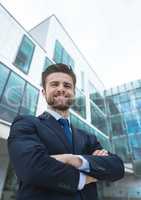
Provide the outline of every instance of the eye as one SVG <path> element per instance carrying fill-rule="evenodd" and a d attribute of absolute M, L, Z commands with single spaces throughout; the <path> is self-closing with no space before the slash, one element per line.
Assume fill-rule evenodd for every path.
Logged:
<path fill-rule="evenodd" d="M 69 83 L 64 83 L 64 87 L 67 88 L 72 88 L 72 85 Z"/>
<path fill-rule="evenodd" d="M 58 82 L 52 82 L 51 81 L 50 86 L 54 87 L 58 86 Z"/>

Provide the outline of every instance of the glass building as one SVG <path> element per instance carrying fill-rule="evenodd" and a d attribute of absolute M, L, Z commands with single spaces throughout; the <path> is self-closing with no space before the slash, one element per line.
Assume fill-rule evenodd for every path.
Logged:
<path fill-rule="evenodd" d="M 122 157 L 127 167 L 127 171 L 126 178 L 118 183 L 113 184 L 107 183 L 99 184 L 99 192 L 101 200 L 112 199 L 117 198 L 126 200 L 126 196 L 133 197 L 141 197 L 139 186 L 137 188 L 135 182 L 135 177 L 140 176 L 140 129 L 141 117 L 140 113 L 141 97 L 140 81 L 129 84 L 106 91 L 103 83 L 99 78 L 96 73 L 85 58 L 84 56 L 57 18 L 53 15 L 33 28 L 28 33 L 12 16 L 4 7 L 0 5 L 0 21 L 1 25 L 0 44 L 0 131 L 0 164 L 0 180 L 0 199 L 5 200 L 13 200 L 16 188 L 16 178 L 10 165 L 7 151 L 6 142 L 9 132 L 10 125 L 15 117 L 20 114 L 40 115 L 46 108 L 46 104 L 41 92 L 41 73 L 51 64 L 61 62 L 72 67 L 77 77 L 76 92 L 76 96 L 74 104 L 70 110 L 71 121 L 74 126 L 83 129 L 89 134 L 95 134 L 105 150 L 106 149 L 116 153 Z M 129 180 L 132 182 L 132 191 L 128 184 Z M 125 183 L 129 186 L 125 189 L 122 187 Z M 141 185 L 141 181 L 138 181 L 138 185 Z M 118 190 L 114 192 L 116 187 Z"/>
<path fill-rule="evenodd" d="M 121 153 L 120 153 L 126 163 L 130 161 L 134 164 L 133 165 L 136 175 L 141 176 L 141 163 L 140 166 L 141 160 L 141 80 L 136 80 L 138 81 L 131 82 L 111 89 L 107 91 L 105 91 L 106 99 L 109 117 L 111 133 L 112 135 L 113 144 L 113 148 L 117 148 L 122 145 Z"/>

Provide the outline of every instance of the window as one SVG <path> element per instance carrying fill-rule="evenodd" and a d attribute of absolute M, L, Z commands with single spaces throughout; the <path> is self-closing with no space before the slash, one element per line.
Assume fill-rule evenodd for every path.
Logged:
<path fill-rule="evenodd" d="M 17 114 L 19 109 L 22 97 L 24 87 L 25 83 L 25 81 L 14 73 L 12 71 L 9 78 L 3 95 L 0 104 L 0 111 L 2 118 L 10 122 L 12 121 L 14 117 L 16 117 Z"/>
<path fill-rule="evenodd" d="M 74 69 L 74 65 L 75 65 L 74 61 L 64 48 L 58 40 L 56 40 L 55 47 L 54 56 L 53 61 L 54 59 L 55 63 L 63 63 L 67 65 L 69 65 L 73 68 L 71 69 Z"/>
<path fill-rule="evenodd" d="M 139 98 L 140 99 L 136 99 L 135 103 L 136 101 L 136 107 L 137 109 L 141 109 L 141 99 Z"/>
<path fill-rule="evenodd" d="M 34 115 L 36 110 L 37 104 L 38 102 L 39 90 L 32 86 L 23 79 L 20 76 L 13 72 L 11 70 L 1 63 L 0 64 L 0 76 L 4 77 L 2 78 L 4 79 L 0 79 L 0 114 L 1 112 L 0 118 L 9 122 L 12 122 L 15 117 L 20 113 L 21 114 L 30 114 Z"/>
<path fill-rule="evenodd" d="M 127 113 L 129 114 L 124 114 L 124 115 L 126 122 L 127 130 L 128 134 L 132 133 L 136 133 L 140 132 L 140 129 L 136 114 L 137 113 L 133 114 L 135 113 Z"/>
<path fill-rule="evenodd" d="M 86 118 L 86 99 L 83 93 L 81 92 L 76 88 L 76 95 L 74 105 L 73 103 L 72 108 L 73 110 L 84 118 Z"/>
<path fill-rule="evenodd" d="M 126 92 L 127 93 L 122 93 L 119 95 L 119 99 L 120 103 L 126 102 L 131 100 L 130 99 L 128 93 Z"/>
<path fill-rule="evenodd" d="M 3 90 L 6 83 L 6 81 L 8 77 L 9 72 L 10 70 L 1 63 L 0 64 L 0 77 L 2 77 L 0 80 L 0 97 L 2 94 Z"/>
<path fill-rule="evenodd" d="M 111 119 L 112 135 L 115 136 L 116 136 L 120 134 L 120 135 L 124 133 L 123 124 L 122 115 L 116 115 L 118 116 L 113 116 L 109 119 Z"/>
<path fill-rule="evenodd" d="M 90 98 L 99 108 L 100 109 L 104 112 L 105 112 L 105 110 L 104 97 L 98 92 L 93 84 L 94 83 L 89 82 L 89 94 Z"/>
<path fill-rule="evenodd" d="M 38 89 L 37 89 L 28 83 L 27 82 L 23 98 L 22 103 L 20 110 L 20 114 L 30 114 L 34 115 L 36 110 L 36 107 L 38 99 L 38 93 L 39 93 Z"/>
<path fill-rule="evenodd" d="M 14 65 L 22 70 L 23 72 L 28 73 L 29 69 L 33 54 L 35 47 L 35 46 L 31 40 L 24 35 L 24 37 L 23 38 L 19 49 L 15 60 L 14 63 Z"/>
<path fill-rule="evenodd" d="M 91 102 L 90 104 L 91 114 L 91 123 L 101 131 L 106 134 L 107 134 L 107 129 L 106 118 L 104 117 L 103 116 L 99 111 L 95 105 L 95 104 Z"/>
<path fill-rule="evenodd" d="M 61 63 L 62 61 L 62 57 L 63 49 L 59 41 L 57 40 L 56 39 L 55 48 L 54 57 L 54 61 L 57 63 Z"/>
<path fill-rule="evenodd" d="M 48 68 L 48 66 L 53 64 L 54 63 L 47 58 L 49 57 L 46 57 L 45 60 L 43 71 Z"/>
<path fill-rule="evenodd" d="M 135 88 L 135 92 L 136 98 L 141 98 L 141 88 L 137 88 L 136 90 Z"/>

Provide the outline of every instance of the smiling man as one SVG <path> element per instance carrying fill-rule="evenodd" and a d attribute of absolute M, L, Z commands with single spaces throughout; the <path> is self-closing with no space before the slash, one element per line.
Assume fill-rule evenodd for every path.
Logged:
<path fill-rule="evenodd" d="M 73 127 L 70 122 L 69 113 L 69 109 L 74 101 L 75 93 L 76 77 L 71 68 L 64 64 L 58 64 L 50 65 L 42 74 L 43 94 L 47 103 L 47 110 L 41 115 L 37 117 L 31 116 L 18 116 L 13 122 L 8 140 L 8 146 L 10 158 L 18 178 L 19 186 L 17 194 L 17 200 L 97 200 L 97 195 L 96 184 L 97 180 L 115 181 L 123 177 L 124 173 L 124 168 L 122 160 L 116 155 L 106 151 L 102 147 L 95 136 Z"/>

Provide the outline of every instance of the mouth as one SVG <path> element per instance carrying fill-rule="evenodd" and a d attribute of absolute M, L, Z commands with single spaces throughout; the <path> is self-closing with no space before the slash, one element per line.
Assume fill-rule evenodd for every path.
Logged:
<path fill-rule="evenodd" d="M 68 98 L 68 96 L 60 95 L 54 95 L 55 98 Z"/>

